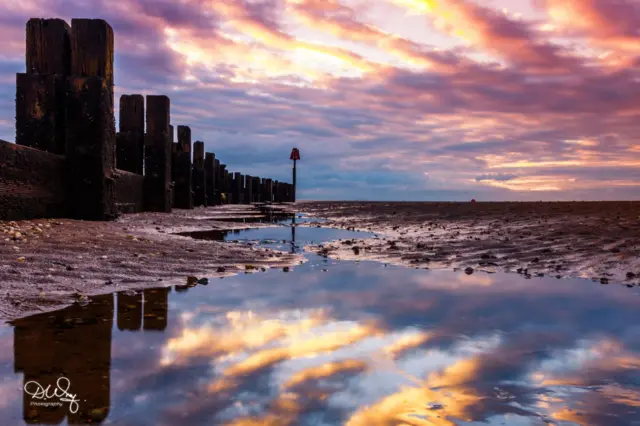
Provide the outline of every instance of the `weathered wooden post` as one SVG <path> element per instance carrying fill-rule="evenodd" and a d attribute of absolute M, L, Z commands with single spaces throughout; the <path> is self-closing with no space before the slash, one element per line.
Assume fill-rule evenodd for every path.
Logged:
<path fill-rule="evenodd" d="M 231 172 L 233 173 L 229 173 L 229 190 L 231 193 L 231 198 L 229 198 L 231 204 L 238 204 L 239 200 L 240 194 L 238 190 L 238 185 L 240 182 L 240 173 L 236 172 Z"/>
<path fill-rule="evenodd" d="M 259 177 L 252 176 L 252 194 L 253 194 L 252 198 L 252 202 L 260 202 L 259 199 L 259 186 L 258 181 L 259 183 Z"/>
<path fill-rule="evenodd" d="M 148 330 L 161 331 L 165 330 L 168 322 L 167 318 L 168 312 L 168 294 L 171 288 L 165 287 L 166 288 L 148 289 L 144 290 L 143 321 L 143 329 Z"/>
<path fill-rule="evenodd" d="M 146 125 L 145 148 L 145 211 L 171 212 L 171 150 L 172 136 L 170 132 L 170 101 L 167 96 L 147 95 L 146 100 Z"/>
<path fill-rule="evenodd" d="M 220 177 L 220 181 L 219 185 L 220 191 L 219 196 L 221 204 L 226 204 L 229 202 L 228 197 L 226 186 L 227 184 L 226 179 L 227 181 L 227 172 L 225 164 L 220 164 L 219 169 Z"/>
<path fill-rule="evenodd" d="M 242 204 L 243 200 L 244 184 L 244 176 L 238 172 L 233 173 L 233 185 L 232 189 L 233 195 L 233 204 Z"/>
<path fill-rule="evenodd" d="M 279 197 L 279 192 L 280 182 L 276 180 L 272 183 L 273 202 L 276 203 L 280 202 Z"/>
<path fill-rule="evenodd" d="M 293 148 L 290 157 L 291 160 L 293 160 L 293 169 L 292 186 L 293 186 L 292 190 L 292 194 L 291 201 L 294 202 L 296 201 L 296 187 L 297 173 L 296 164 L 297 160 L 300 160 L 300 153 L 298 149 L 299 148 Z"/>
<path fill-rule="evenodd" d="M 191 153 L 192 149 L 191 136 L 191 129 L 187 126 L 178 126 L 178 143 L 176 147 L 175 168 L 175 186 L 174 207 L 182 209 L 193 209 L 192 182 L 192 174 Z"/>
<path fill-rule="evenodd" d="M 265 187 L 266 201 L 270 203 L 273 202 L 273 183 L 272 179 L 267 178 L 266 180 L 265 178 Z"/>
<path fill-rule="evenodd" d="M 118 329 L 122 331 L 126 330 L 131 331 L 140 331 L 142 324 L 142 314 L 143 293 L 138 291 L 132 293 L 127 291 L 117 292 L 117 311 L 116 316 Z"/>
<path fill-rule="evenodd" d="M 215 169 L 216 165 L 215 154 L 206 152 L 205 157 L 205 176 L 206 198 L 206 206 L 215 206 L 215 192 L 216 178 L 215 180 L 216 171 Z"/>
<path fill-rule="evenodd" d="M 114 36 L 111 26 L 101 19 L 72 19 L 71 32 L 71 74 L 75 76 L 96 76 L 105 79 L 106 85 L 110 91 L 110 103 L 113 115 L 114 99 L 114 51 L 113 47 Z"/>
<path fill-rule="evenodd" d="M 119 169 L 142 175 L 143 171 L 144 145 L 144 99 L 142 95 L 122 95 L 120 99 L 119 124 L 120 131 L 117 135 L 116 167 Z"/>
<path fill-rule="evenodd" d="M 196 206 L 207 206 L 207 192 L 205 166 L 205 151 L 204 144 L 201 140 L 194 143 L 193 158 L 193 182 L 194 204 Z"/>
<path fill-rule="evenodd" d="M 221 197 L 223 201 L 221 202 L 224 204 L 229 204 L 230 202 L 228 190 L 229 185 L 228 178 L 228 174 L 229 174 L 225 164 L 221 164 Z"/>
<path fill-rule="evenodd" d="M 67 79 L 66 108 L 66 155 L 68 166 L 68 191 L 69 213 L 72 218 L 94 220 L 108 220 L 116 217 L 115 198 L 115 148 L 116 144 L 115 123 L 113 112 L 113 32 L 108 23 L 103 20 L 93 19 L 73 19 L 72 24 L 72 76 Z"/>
<path fill-rule="evenodd" d="M 229 173 L 230 195 L 229 200 L 230 204 L 236 204 L 237 202 L 237 197 L 235 193 L 236 183 L 235 175 L 234 171 Z"/>
<path fill-rule="evenodd" d="M 71 72 L 71 29 L 65 21 L 60 19 L 30 19 L 26 26 L 26 73 L 16 74 L 16 144 L 58 154 L 64 154 L 66 141 L 65 107 L 66 81 Z"/>
<path fill-rule="evenodd" d="M 170 140 L 171 142 L 170 146 L 171 150 L 171 179 L 172 185 L 175 185 L 176 157 L 177 149 L 177 143 L 175 140 L 174 125 L 169 125 Z M 172 205 L 173 207 L 173 200 Z"/>
<path fill-rule="evenodd" d="M 227 202 L 228 204 L 232 204 L 235 202 L 233 198 L 233 188 L 235 187 L 235 183 L 234 176 L 233 172 L 227 172 L 226 182 L 227 190 Z"/>
<path fill-rule="evenodd" d="M 245 178 L 244 199 L 244 203 L 247 204 L 251 204 L 253 201 L 253 184 L 254 180 L 252 176 L 246 174 Z"/>
<path fill-rule="evenodd" d="M 215 201 L 215 205 L 222 205 L 222 193 L 221 189 L 222 177 L 222 171 L 220 161 L 219 159 L 215 159 L 215 163 L 214 167 L 215 173 L 215 195 L 214 193 Z"/>

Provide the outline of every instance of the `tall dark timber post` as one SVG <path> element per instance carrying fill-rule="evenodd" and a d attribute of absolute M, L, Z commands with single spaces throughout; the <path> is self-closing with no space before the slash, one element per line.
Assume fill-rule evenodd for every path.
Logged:
<path fill-rule="evenodd" d="M 254 176 L 253 175 L 251 179 L 252 193 L 252 202 L 259 202 L 259 195 L 258 190 L 259 192 L 258 186 L 255 182 L 259 182 L 259 177 Z"/>
<path fill-rule="evenodd" d="M 236 192 L 236 182 L 235 173 L 229 173 L 230 189 L 231 195 L 229 199 L 231 204 L 237 204 L 237 197 L 238 199 Z"/>
<path fill-rule="evenodd" d="M 175 162 L 177 150 L 177 144 L 175 141 L 174 125 L 170 125 L 169 128 L 171 144 L 170 146 L 171 148 L 171 182 L 175 183 L 175 171 L 176 169 Z"/>
<path fill-rule="evenodd" d="M 248 174 L 245 178 L 244 199 L 244 203 L 247 204 L 251 204 L 253 201 L 253 177 L 249 175 Z"/>
<path fill-rule="evenodd" d="M 242 185 L 243 187 L 242 180 L 242 175 L 238 172 L 233 173 L 231 192 L 232 190 L 232 204 L 241 204 Z"/>
<path fill-rule="evenodd" d="M 204 143 L 200 141 L 194 142 L 193 159 L 193 166 L 192 177 L 193 181 L 194 203 L 195 206 L 207 206 L 207 193 L 205 167 L 205 152 Z"/>
<path fill-rule="evenodd" d="M 117 136 L 116 159 L 116 166 L 118 169 L 142 175 L 143 174 L 144 144 L 144 99 L 142 95 L 123 95 L 120 97 L 119 124 L 119 132 Z"/>
<path fill-rule="evenodd" d="M 229 200 L 228 200 L 226 192 L 227 192 L 226 187 L 227 172 L 225 164 L 220 164 L 219 169 L 219 174 L 220 178 L 219 181 L 219 197 L 221 201 L 221 204 L 227 204 Z"/>
<path fill-rule="evenodd" d="M 192 148 L 191 129 L 187 126 L 178 126 L 178 143 L 176 147 L 176 154 L 174 162 L 175 166 L 175 192 L 174 207 L 182 209 L 193 209 L 192 182 L 192 175 L 191 154 Z"/>
<path fill-rule="evenodd" d="M 224 174 L 224 187 L 226 201 L 226 205 L 231 203 L 231 175 L 229 171 L 225 169 Z"/>
<path fill-rule="evenodd" d="M 215 159 L 214 167 L 215 181 L 215 188 L 214 199 L 215 205 L 222 205 L 221 193 L 222 171 L 220 161 L 219 159 Z"/>
<path fill-rule="evenodd" d="M 205 157 L 204 163 L 205 175 L 206 201 L 206 206 L 215 206 L 215 187 L 216 183 L 215 180 L 216 172 L 215 167 L 216 165 L 215 154 L 206 152 Z"/>
<path fill-rule="evenodd" d="M 272 179 L 267 178 L 266 180 L 265 178 L 265 187 L 266 201 L 270 203 L 273 202 L 273 183 Z"/>
<path fill-rule="evenodd" d="M 145 189 L 144 194 L 146 211 L 171 212 L 171 189 L 170 185 L 171 169 L 171 150 L 170 146 L 172 139 L 170 132 L 170 101 L 167 96 L 159 95 L 148 95 L 146 99 L 147 103 L 146 116 L 147 131 L 145 139 Z"/>
<path fill-rule="evenodd" d="M 16 144 L 30 147 L 57 154 L 64 154 L 66 141 L 65 104 L 66 80 L 71 71 L 71 27 L 62 19 L 30 19 L 26 26 L 26 73 L 19 73 L 16 77 Z"/>
<path fill-rule="evenodd" d="M 115 201 L 115 125 L 112 100 L 113 92 L 113 33 L 111 27 L 103 20 L 76 20 L 72 21 L 72 76 L 67 79 L 66 110 L 66 154 L 68 166 L 68 188 L 69 212 L 72 218 L 95 220 L 107 220 L 116 216 Z M 110 71 L 112 78 L 107 78 Z"/>
<path fill-rule="evenodd" d="M 103 20 L 99 19 L 72 19 L 71 56 L 71 74 L 75 76 L 93 76 L 103 78 L 110 91 L 110 103 L 112 110 L 113 115 L 114 97 L 114 93 L 113 89 L 114 85 L 114 35 L 111 26 Z"/>

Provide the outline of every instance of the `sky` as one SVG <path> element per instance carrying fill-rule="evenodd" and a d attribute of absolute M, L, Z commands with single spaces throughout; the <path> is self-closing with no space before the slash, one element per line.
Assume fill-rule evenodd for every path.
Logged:
<path fill-rule="evenodd" d="M 290 148 L 299 147 L 302 159 L 298 164 L 298 198 L 318 200 L 599 200 L 640 199 L 640 0 L 117 0 L 0 0 L 0 139 L 15 141 L 15 74 L 25 71 L 25 22 L 30 18 L 103 18 L 115 29 L 115 71 L 116 99 L 122 94 L 164 94 L 171 98 L 172 125 L 190 125 L 194 141 L 199 140 L 233 171 L 291 181 Z"/>

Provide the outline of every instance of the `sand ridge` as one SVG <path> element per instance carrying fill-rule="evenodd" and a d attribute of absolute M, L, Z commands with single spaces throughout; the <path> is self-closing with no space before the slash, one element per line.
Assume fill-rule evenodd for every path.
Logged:
<path fill-rule="evenodd" d="M 185 284 L 188 277 L 213 278 L 267 268 L 292 266 L 304 260 L 303 256 L 255 247 L 251 244 L 200 240 L 174 234 L 181 232 L 190 232 L 204 230 L 247 229 L 249 225 L 233 222 L 222 222 L 215 219 L 254 216 L 261 213 L 256 207 L 227 205 L 213 208 L 197 208 L 193 210 L 176 210 L 172 213 L 145 213 L 124 215 L 114 222 L 93 222 L 64 219 L 41 219 L 13 222 L 0 222 L 0 320 L 7 320 L 61 308 L 72 303 L 86 301 L 88 296 L 118 291 Z M 270 224 L 252 223 L 250 228 L 275 226 Z"/>
<path fill-rule="evenodd" d="M 329 219 L 325 226 L 375 232 L 379 237 L 362 240 L 341 241 L 308 248 L 330 258 L 371 260 L 422 268 L 452 268 L 466 270 L 468 274 L 477 271 L 494 272 L 500 270 L 519 273 L 529 277 L 541 276 L 589 278 L 602 283 L 622 283 L 631 287 L 640 283 L 640 202 L 442 202 L 408 203 L 386 202 L 302 202 L 299 208 L 308 214 Z"/>

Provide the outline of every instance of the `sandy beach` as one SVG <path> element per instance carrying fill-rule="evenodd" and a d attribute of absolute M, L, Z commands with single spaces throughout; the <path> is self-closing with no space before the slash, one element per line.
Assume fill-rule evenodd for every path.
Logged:
<path fill-rule="evenodd" d="M 331 258 L 370 260 L 422 268 L 451 268 L 463 270 L 467 273 L 506 271 L 523 274 L 527 277 L 546 276 L 588 278 L 603 284 L 618 283 L 632 286 L 640 284 L 640 202 L 482 202 L 476 203 L 434 202 L 422 203 L 364 202 L 302 202 L 299 209 L 311 215 L 328 218 L 327 226 L 375 232 L 379 237 L 358 241 L 342 241 L 308 248 Z"/>
<path fill-rule="evenodd" d="M 203 240 L 175 234 L 209 230 L 223 230 L 246 229 L 249 225 L 232 221 L 239 218 L 255 216 L 261 213 L 255 206 L 229 205 L 210 209 L 176 210 L 172 214 L 146 213 L 123 215 L 115 222 L 92 222 L 63 219 L 41 219 L 13 222 L 0 222 L 0 320 L 4 321 L 37 313 L 58 309 L 77 301 L 82 302 L 89 296 L 117 291 L 184 284 L 197 284 L 192 279 L 214 278 L 268 268 L 280 268 L 297 264 L 302 260 L 301 256 L 256 247 L 249 244 Z M 265 223 L 252 223 L 251 227 L 273 226 Z"/>
<path fill-rule="evenodd" d="M 328 257 L 346 260 L 370 260 L 416 268 L 453 269 L 469 274 L 502 271 L 521 274 L 528 278 L 550 276 L 559 278 L 576 277 L 591 279 L 602 284 L 639 285 L 640 278 L 640 202 L 515 203 L 399 203 L 371 202 L 300 202 L 294 210 L 327 219 L 321 226 L 374 232 L 378 237 L 359 240 L 343 240 L 305 248 Z M 147 213 L 124 215 L 115 222 L 87 222 L 64 219 L 46 219 L 0 223 L 0 319 L 8 320 L 40 312 L 57 309 L 92 295 L 133 289 L 184 284 L 195 279 L 212 278 L 276 267 L 280 268 L 297 264 L 304 259 L 298 255 L 259 248 L 249 244 L 195 239 L 188 236 L 191 232 L 273 226 L 267 223 L 242 224 L 240 218 L 261 215 L 256 206 L 229 205 L 224 207 L 177 210 L 170 214 Z M 282 207 L 290 213 L 294 206 Z M 297 226 L 320 226 L 316 224 L 300 224 Z"/>

